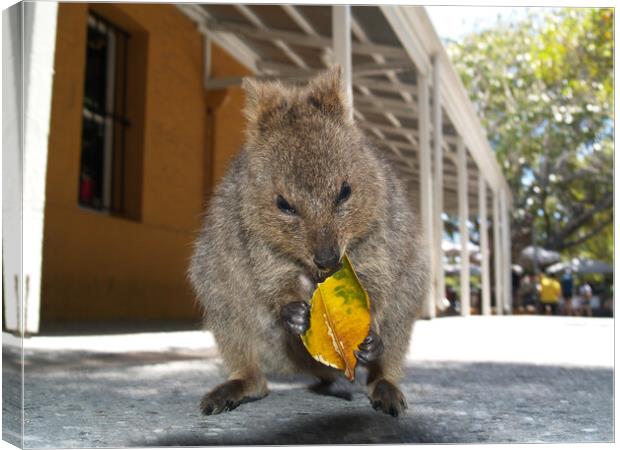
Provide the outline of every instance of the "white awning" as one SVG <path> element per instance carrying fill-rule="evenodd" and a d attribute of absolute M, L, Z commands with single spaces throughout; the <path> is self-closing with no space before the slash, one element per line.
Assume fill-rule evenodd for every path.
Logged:
<path fill-rule="evenodd" d="M 418 135 L 417 78 L 419 74 L 430 75 L 433 57 L 437 57 L 442 67 L 441 86 L 444 208 L 449 214 L 458 212 L 457 144 L 460 138 L 467 149 L 468 199 L 471 213 L 478 210 L 478 177 L 482 175 L 493 192 L 508 187 L 463 85 L 451 64 L 424 8 L 400 6 L 351 6 L 351 14 L 354 108 L 356 122 L 386 154 L 415 193 L 419 190 Z M 326 67 L 332 61 L 333 47 L 331 27 L 332 6 L 286 5 L 216 5 L 178 4 L 179 8 L 200 25 L 201 30 L 259 77 L 276 78 L 293 83 L 302 82 Z M 219 89 L 241 83 L 240 77 L 207 80 L 207 89 Z M 492 207 L 488 199 L 488 211 Z"/>

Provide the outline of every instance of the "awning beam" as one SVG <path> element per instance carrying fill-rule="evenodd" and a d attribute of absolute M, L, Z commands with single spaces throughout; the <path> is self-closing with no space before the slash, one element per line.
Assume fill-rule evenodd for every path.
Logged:
<path fill-rule="evenodd" d="M 218 32 L 228 32 L 244 36 L 253 39 L 258 39 L 266 41 L 281 40 L 290 44 L 314 48 L 331 48 L 332 44 L 332 39 L 325 36 L 316 35 L 312 36 L 307 34 L 280 30 L 268 29 L 264 29 L 242 25 L 224 21 L 220 21 L 211 19 L 207 21 L 207 26 L 211 31 Z M 404 59 L 408 58 L 405 50 L 401 48 L 377 44 L 368 44 L 352 42 L 351 49 L 353 53 L 369 55 L 372 54 L 381 54 L 387 57 Z"/>
<path fill-rule="evenodd" d="M 402 60 L 397 60 L 395 61 L 389 61 L 385 63 L 366 63 L 353 66 L 353 73 L 357 76 L 380 74 L 390 71 L 405 71 L 416 70 L 410 61 Z M 301 69 L 291 65 L 267 61 L 258 61 L 257 66 L 260 71 L 271 71 L 276 72 L 280 75 L 309 75 L 311 76 L 325 69 L 321 68 L 307 70 Z"/>
<path fill-rule="evenodd" d="M 362 76 L 359 76 L 354 83 L 356 86 L 365 87 L 370 89 L 383 91 L 388 92 L 392 92 L 399 93 L 406 92 L 412 95 L 413 99 L 417 101 L 417 88 L 415 84 L 410 84 L 398 82 L 384 82 L 373 79 L 369 79 Z"/>

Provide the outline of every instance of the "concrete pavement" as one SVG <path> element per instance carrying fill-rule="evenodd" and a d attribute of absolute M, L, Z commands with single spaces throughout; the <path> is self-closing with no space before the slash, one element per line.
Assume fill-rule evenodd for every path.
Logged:
<path fill-rule="evenodd" d="M 511 316 L 495 317 L 446 318 L 417 322 L 402 387 L 409 403 L 408 414 L 397 419 L 373 411 L 360 385 L 340 384 L 354 394 L 351 401 L 319 396 L 306 390 L 312 379 L 270 377 L 271 394 L 261 401 L 245 404 L 230 413 L 207 417 L 201 416 L 197 407 L 202 394 L 226 378 L 210 334 L 198 331 L 79 337 L 71 336 L 30 338 L 25 344 L 25 447 L 105 447 L 181 445 L 258 444 L 412 443 L 517 442 L 609 442 L 613 440 L 613 321 L 609 319 Z M 3 439 L 15 442 L 19 437 L 19 350 L 10 336 L 3 335 Z"/>

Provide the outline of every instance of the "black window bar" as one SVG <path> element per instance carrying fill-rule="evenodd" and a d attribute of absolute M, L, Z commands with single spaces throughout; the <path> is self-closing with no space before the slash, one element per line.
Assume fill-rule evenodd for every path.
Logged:
<path fill-rule="evenodd" d="M 126 133 L 130 123 L 126 116 L 127 108 L 127 71 L 129 34 L 100 16 L 90 11 L 88 16 L 85 77 L 84 88 L 82 140 L 78 201 L 81 206 L 121 215 L 125 214 L 125 167 Z"/>

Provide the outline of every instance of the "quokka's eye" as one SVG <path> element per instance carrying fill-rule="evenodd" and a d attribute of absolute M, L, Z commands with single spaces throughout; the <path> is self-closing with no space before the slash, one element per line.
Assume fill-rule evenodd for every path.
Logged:
<path fill-rule="evenodd" d="M 339 205 L 347 201 L 349 198 L 351 194 L 351 188 L 349 184 L 345 181 L 342 185 L 337 199 L 337 204 Z"/>
<path fill-rule="evenodd" d="M 276 205 L 281 211 L 291 215 L 297 215 L 297 212 L 294 207 L 289 204 L 281 195 L 278 195 L 276 201 Z"/>

